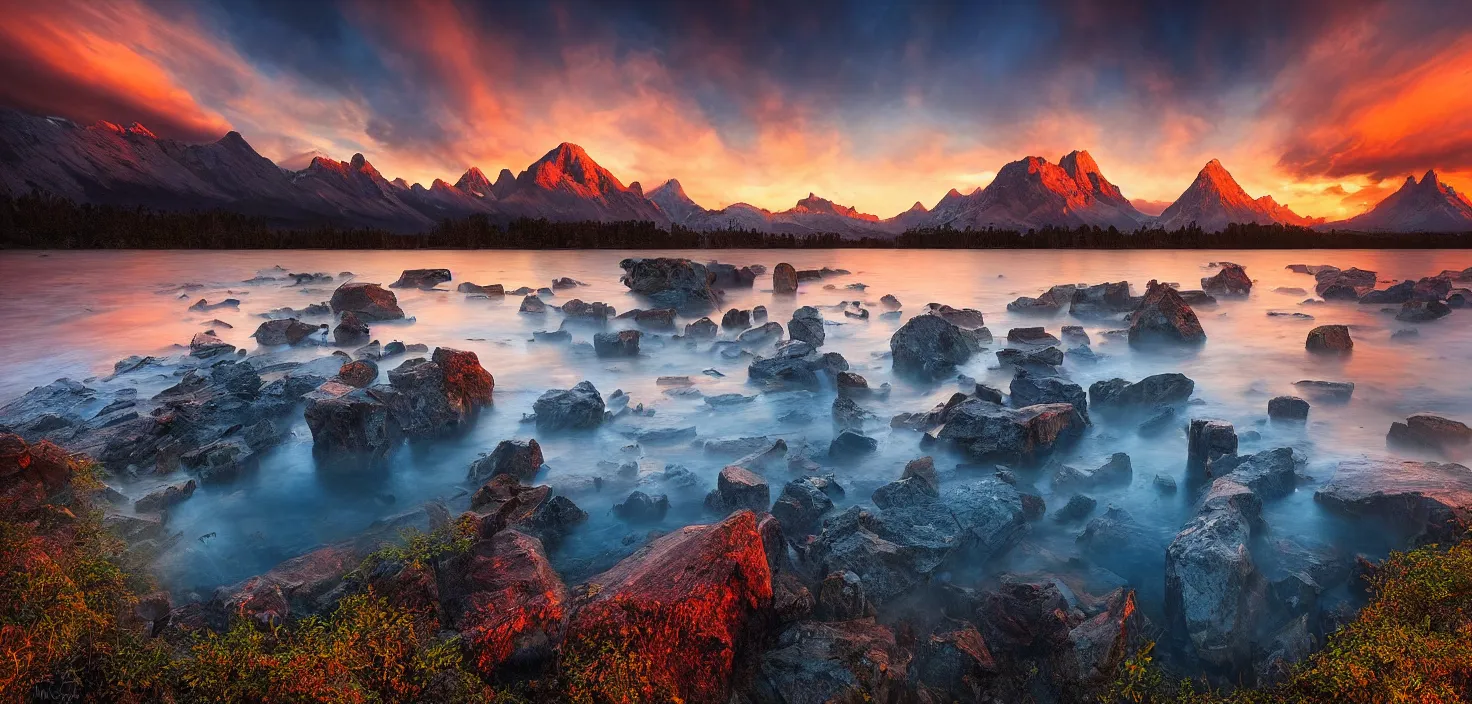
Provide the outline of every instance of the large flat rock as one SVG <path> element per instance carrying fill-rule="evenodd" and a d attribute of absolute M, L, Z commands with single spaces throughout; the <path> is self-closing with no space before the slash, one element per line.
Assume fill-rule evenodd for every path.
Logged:
<path fill-rule="evenodd" d="M 1352 516 L 1371 516 L 1381 518 L 1405 532 L 1415 542 L 1437 541 L 1459 536 L 1472 513 L 1472 471 L 1460 464 L 1398 460 L 1386 458 L 1358 458 L 1340 462 L 1332 479 L 1315 493 L 1315 499 L 1332 510 Z"/>

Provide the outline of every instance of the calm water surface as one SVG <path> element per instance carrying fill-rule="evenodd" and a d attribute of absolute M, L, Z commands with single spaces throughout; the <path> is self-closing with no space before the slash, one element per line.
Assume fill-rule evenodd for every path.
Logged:
<path fill-rule="evenodd" d="M 172 512 L 169 526 L 186 537 L 160 568 L 176 591 L 202 590 L 260 572 L 277 561 L 361 530 L 372 521 L 437 498 L 464 503 L 466 466 L 502 439 L 535 435 L 521 419 L 542 392 L 588 379 L 606 395 L 618 388 L 657 412 L 650 418 L 622 418 L 588 435 L 537 435 L 550 468 L 541 479 L 588 510 L 593 519 L 553 556 L 570 581 L 639 545 L 648 528 L 630 529 L 607 512 L 633 488 L 670 494 L 673 508 L 663 528 L 708 520 L 700 501 L 728 457 L 709 456 L 697 447 L 702 440 L 760 435 L 783 436 L 795 453 L 807 443 L 820 462 L 834 431 L 828 419 L 833 392 L 763 394 L 753 403 L 714 411 L 697 396 L 671 396 L 656 377 L 688 374 L 703 395 L 759 392 L 746 383 L 746 362 L 647 338 L 642 356 L 629 360 L 599 360 L 588 345 L 592 332 L 575 329 L 573 346 L 530 342 L 533 330 L 556 330 L 562 316 L 518 314 L 519 298 L 473 299 L 452 291 L 459 281 L 539 288 L 564 275 L 589 284 L 548 299 L 553 305 L 575 297 L 627 309 L 645 306 L 618 283 L 620 259 L 630 256 L 683 256 L 702 261 L 848 269 L 852 275 L 804 284 L 797 298 L 774 298 L 767 275 L 752 289 L 727 291 L 726 307 L 768 306 L 771 320 L 786 324 L 797 305 L 825 306 L 856 298 L 875 307 L 870 321 L 856 321 L 829 310 L 825 351 L 839 351 L 871 385 L 893 384 L 889 398 L 861 401 L 881 419 L 869 429 L 881 450 L 860 464 L 832 469 L 849 492 L 845 504 L 866 502 L 873 489 L 898 477 L 904 462 L 921 455 L 917 434 L 886 427 L 895 412 L 926 410 L 961 387 L 953 381 L 923 386 L 895 378 L 883 353 L 902 320 L 880 320 L 879 297 L 898 296 L 906 319 L 931 301 L 982 310 L 998 342 L 959 371 L 1005 391 L 1010 378 L 993 356 L 1011 326 L 1082 324 L 1092 337 L 1097 364 L 1064 363 L 1063 374 L 1085 387 L 1100 379 L 1182 371 L 1198 384 L 1186 416 L 1223 418 L 1262 437 L 1242 444 L 1244 452 L 1289 445 L 1306 458 L 1311 483 L 1267 507 L 1268 534 L 1325 541 L 1352 550 L 1380 550 L 1374 539 L 1320 511 L 1311 496 L 1341 458 L 1389 454 L 1383 438 L 1390 423 L 1422 410 L 1468 420 L 1472 413 L 1472 327 L 1467 310 L 1421 326 L 1397 321 L 1380 307 L 1343 303 L 1301 305 L 1306 296 L 1274 293 L 1276 287 L 1313 288 L 1313 278 L 1285 270 L 1291 262 L 1375 269 L 1382 280 L 1414 278 L 1472 265 L 1472 254 L 1460 251 L 834 251 L 541 252 L 503 251 L 28 252 L 0 254 L 0 404 L 59 377 L 83 379 L 109 374 L 115 361 L 129 355 L 179 356 L 190 337 L 216 318 L 235 326 L 217 333 L 254 355 L 303 359 L 331 353 L 325 344 L 262 351 L 250 337 L 265 310 L 326 301 L 334 285 L 242 284 L 263 270 L 354 272 L 356 280 L 389 283 L 405 268 L 446 267 L 455 274 L 446 291 L 397 291 L 410 322 L 374 325 L 374 338 L 474 350 L 496 379 L 495 404 L 465 437 L 398 449 L 385 471 L 346 478 L 317 471 L 309 433 L 298 412 L 291 420 L 291 439 L 267 456 L 258 471 L 229 486 L 206 486 Z M 1137 296 L 1151 278 L 1195 288 L 1220 260 L 1242 263 L 1256 282 L 1252 295 L 1197 310 L 1210 340 L 1197 351 L 1139 352 L 1101 335 L 1119 322 L 1015 316 L 1005 304 L 1057 284 L 1128 280 Z M 1143 440 L 1129 421 L 1095 413 L 1093 428 L 1063 459 L 1092 467 L 1117 450 L 1131 454 L 1135 477 L 1130 487 L 1096 492 L 1100 512 L 1111 502 L 1125 507 L 1158 534 L 1162 555 L 1124 577 L 1142 590 L 1148 608 L 1158 608 L 1163 548 L 1190 512 L 1190 491 L 1163 496 L 1150 485 L 1157 472 L 1184 482 L 1185 433 Z M 1340 405 L 1315 404 L 1307 424 L 1268 423 L 1265 404 L 1303 378 L 1355 382 L 1353 401 Z M 1078 556 L 1077 530 L 1042 521 L 998 569 L 1046 569 Z M 1311 326 L 1348 323 L 1356 343 L 1353 355 L 1335 360 L 1308 356 L 1302 344 Z M 694 425 L 699 440 L 627 450 L 631 428 Z M 600 462 L 640 461 L 640 477 L 593 491 L 592 476 L 614 477 Z M 667 462 L 685 465 L 701 483 L 681 492 L 657 480 Z M 175 382 L 172 376 L 135 374 L 131 381 L 147 396 Z M 240 309 L 189 313 L 191 301 L 240 298 Z M 956 467 L 962 457 L 937 455 L 943 478 L 981 470 Z M 776 419 L 792 409 L 809 412 L 814 422 L 795 426 Z M 1063 504 L 1042 479 L 1035 484 L 1052 509 Z M 1389 339 L 1400 328 L 1417 328 L 1420 337 L 1406 343 Z M 1270 311 L 1308 313 L 1312 320 L 1268 316 Z M 771 472 L 774 499 L 788 477 Z M 842 290 L 854 281 L 869 284 L 866 291 Z M 139 495 L 156 483 L 122 488 Z M 701 374 L 710 367 L 726 374 L 722 379 Z M 186 282 L 205 287 L 179 293 Z"/>

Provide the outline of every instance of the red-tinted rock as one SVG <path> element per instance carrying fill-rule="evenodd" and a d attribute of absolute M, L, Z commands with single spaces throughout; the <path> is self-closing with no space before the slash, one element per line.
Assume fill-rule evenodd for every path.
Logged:
<path fill-rule="evenodd" d="M 562 656 L 562 669 L 572 698 L 589 697 L 594 701 L 682 701 L 694 704 L 726 704 L 731 696 L 732 675 L 743 646 L 764 626 L 773 598 L 771 575 L 755 515 L 743 510 L 712 526 L 688 526 L 656 540 L 580 588 Z"/>
<path fill-rule="evenodd" d="M 1206 336 L 1197 316 L 1176 290 L 1166 285 L 1151 281 L 1147 286 L 1147 291 L 1139 307 L 1130 315 L 1128 337 L 1130 344 L 1166 343 L 1181 344 L 1199 344 L 1205 342 Z"/>
<path fill-rule="evenodd" d="M 444 375 L 446 391 L 453 405 L 463 413 L 467 413 L 472 409 L 481 405 L 491 403 L 495 384 L 493 376 L 480 365 L 476 353 L 441 347 L 435 350 L 432 356 L 432 361 L 439 365 Z"/>
<path fill-rule="evenodd" d="M 888 628 L 867 618 L 833 623 L 803 622 L 790 627 L 780 636 L 777 646 L 763 656 L 754 690 L 762 701 L 843 703 L 856 702 L 908 702 L 906 686 L 911 658 L 909 653 L 897 644 L 894 633 Z"/>
<path fill-rule="evenodd" d="M 1346 325 L 1324 325 L 1316 327 L 1309 332 L 1306 339 L 1306 349 L 1311 352 L 1332 353 L 1344 353 L 1353 350 L 1353 341 Z"/>
<path fill-rule="evenodd" d="M 32 484 L 40 487 L 48 494 L 56 492 L 69 484 L 76 465 L 71 455 L 61 448 L 45 440 L 29 445 L 17 434 L 0 434 L 0 490 L 7 490 L 16 483 Z"/>
<path fill-rule="evenodd" d="M 541 541 L 513 530 L 507 530 L 475 543 L 468 554 L 455 556 L 441 566 L 442 583 L 440 591 L 449 626 L 460 631 L 474 658 L 476 669 L 484 675 L 494 675 L 503 665 L 522 666 L 532 665 L 548 659 L 560 641 L 568 614 L 568 595 L 565 587 L 547 559 Z"/>
<path fill-rule="evenodd" d="M 336 378 L 343 383 L 356 388 L 365 388 L 371 385 L 377 378 L 379 370 L 376 364 L 371 360 L 357 360 L 346 364 L 341 367 Z"/>
<path fill-rule="evenodd" d="M 317 326 L 304 323 L 295 318 L 288 318 L 267 321 L 262 323 L 252 335 L 260 345 L 272 346 L 277 345 L 294 345 L 321 329 Z"/>
<path fill-rule="evenodd" d="M 1244 296 L 1249 294 L 1252 287 L 1252 280 L 1247 276 L 1243 267 L 1236 264 L 1224 264 L 1218 273 L 1211 277 L 1202 277 L 1201 282 L 1202 289 L 1209 294 L 1237 296 Z"/>
<path fill-rule="evenodd" d="M 784 262 L 776 265 L 773 270 L 773 289 L 774 293 L 793 293 L 797 292 L 798 282 L 797 272 L 792 265 Z"/>
<path fill-rule="evenodd" d="M 344 283 L 334 291 L 330 303 L 332 311 L 337 314 L 352 311 L 362 320 L 369 321 L 400 319 L 405 317 L 403 310 L 399 307 L 396 296 L 391 292 L 374 283 Z"/>

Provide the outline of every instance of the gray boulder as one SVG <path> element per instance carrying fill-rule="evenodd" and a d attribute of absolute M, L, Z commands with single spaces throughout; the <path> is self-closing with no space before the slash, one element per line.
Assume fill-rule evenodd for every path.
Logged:
<path fill-rule="evenodd" d="M 1370 516 L 1381 519 L 1416 543 L 1459 539 L 1472 515 L 1472 471 L 1461 464 L 1411 461 L 1379 458 L 1358 458 L 1339 462 L 1332 479 L 1314 494 L 1317 502 L 1341 514 L 1356 517 Z"/>
<path fill-rule="evenodd" d="M 1170 633 L 1187 651 L 1209 667 L 1222 670 L 1244 667 L 1250 662 L 1254 632 L 1262 608 L 1264 585 L 1248 547 L 1261 510 L 1260 502 L 1248 487 L 1227 476 L 1214 481 L 1192 517 L 1166 550 L 1165 609 Z"/>
<path fill-rule="evenodd" d="M 1050 454 L 1055 448 L 1077 439 L 1082 434 L 1086 421 L 1072 404 L 1044 404 L 1011 409 L 978 399 L 969 399 L 951 408 L 945 415 L 944 424 L 936 434 L 938 438 L 953 444 L 976 459 L 997 459 L 1030 462 Z"/>
<path fill-rule="evenodd" d="M 593 336 L 595 352 L 599 357 L 633 357 L 638 356 L 640 348 L 640 341 L 642 333 L 636 330 L 623 330 L 616 332 L 598 333 Z"/>
<path fill-rule="evenodd" d="M 452 280 L 451 272 L 447 269 L 412 269 L 403 271 L 399 279 L 390 285 L 390 288 L 409 288 L 430 289 L 437 285 Z"/>
<path fill-rule="evenodd" d="M 705 505 L 708 510 L 723 514 L 738 510 L 749 509 L 758 513 L 765 512 L 771 504 L 770 488 L 764 478 L 739 466 L 727 466 L 719 472 L 717 488 L 708 494 L 705 500 Z"/>
<path fill-rule="evenodd" d="M 704 265 L 686 259 L 674 258 L 655 258 L 649 259 L 631 258 L 621 261 L 619 265 L 626 272 L 620 280 L 633 292 L 651 299 L 662 308 L 675 308 L 688 313 L 699 313 L 715 308 L 719 301 L 711 285 L 715 277 Z"/>
<path fill-rule="evenodd" d="M 1071 404 L 1085 423 L 1089 423 L 1087 395 L 1079 385 L 1056 377 L 1030 374 L 1025 369 L 1019 369 L 1012 379 L 1009 389 L 1011 402 L 1014 407 L 1023 407 L 1044 404 Z"/>
<path fill-rule="evenodd" d="M 589 381 L 582 381 L 569 390 L 550 390 L 546 392 L 534 402 L 533 408 L 536 418 L 536 425 L 539 430 L 550 431 L 570 429 L 587 429 L 596 427 L 603 422 L 605 409 L 604 401 L 595 387 Z"/>
<path fill-rule="evenodd" d="M 1089 387 L 1089 401 L 1094 407 L 1113 406 L 1149 406 L 1182 403 L 1188 400 L 1194 390 L 1194 381 L 1182 374 L 1176 373 L 1151 375 L 1134 384 L 1119 378 L 1096 382 Z"/>
<path fill-rule="evenodd" d="M 788 325 L 788 334 L 791 339 L 804 341 L 816 348 L 824 344 L 826 336 L 823 320 L 818 310 L 810 306 L 803 306 L 794 311 L 793 316 Z"/>
<path fill-rule="evenodd" d="M 477 460 L 470 465 L 467 478 L 473 482 L 482 483 L 501 475 L 509 475 L 522 482 L 531 482 L 540 471 L 544 463 L 541 448 L 535 439 L 527 440 L 502 440 L 490 454 Z"/>
<path fill-rule="evenodd" d="M 949 376 L 954 372 L 955 367 L 968 361 L 981 347 L 976 337 L 937 315 L 921 315 L 910 318 L 891 338 L 890 345 L 893 367 L 896 373 L 934 381 Z"/>

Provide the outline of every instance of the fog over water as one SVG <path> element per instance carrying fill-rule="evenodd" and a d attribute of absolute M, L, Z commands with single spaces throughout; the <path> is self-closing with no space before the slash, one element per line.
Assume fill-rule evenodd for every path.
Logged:
<path fill-rule="evenodd" d="M 455 280 L 434 291 L 396 290 L 409 321 L 371 324 L 374 339 L 472 350 L 495 379 L 495 400 L 464 436 L 398 446 L 382 468 L 319 471 L 300 410 L 290 416 L 289 439 L 248 475 L 229 485 L 206 485 L 170 512 L 168 527 L 185 537 L 160 564 L 161 576 L 180 595 L 240 580 L 310 548 L 353 535 L 375 520 L 442 498 L 457 512 L 468 505 L 467 465 L 504 439 L 536 437 L 548 464 L 537 480 L 576 501 L 591 517 L 551 557 L 570 584 L 584 579 L 642 544 L 648 532 L 713 520 L 701 501 L 732 456 L 707 453 L 703 441 L 766 435 L 786 439 L 790 456 L 806 451 L 847 490 L 837 509 L 868 501 L 873 489 L 898 478 L 906 461 L 933 453 L 942 478 L 990 475 L 995 469 L 941 449 L 921 450 L 919 433 L 888 427 L 896 413 L 925 411 L 964 387 L 954 378 L 927 385 L 895 376 L 888 358 L 890 336 L 929 301 L 980 310 L 997 341 L 957 371 L 1005 392 L 1013 375 L 995 357 L 1011 327 L 1083 325 L 1098 361 L 1065 360 L 1061 374 L 1085 388 L 1101 379 L 1181 372 L 1197 384 L 1181 418 L 1219 418 L 1235 423 L 1245 453 L 1287 445 L 1308 461 L 1302 471 L 1312 479 L 1287 498 L 1265 501 L 1266 535 L 1329 543 L 1349 551 L 1384 552 L 1384 534 L 1323 512 L 1312 496 L 1339 460 L 1363 454 L 1415 457 L 1385 445 L 1389 425 L 1419 411 L 1472 420 L 1472 314 L 1465 310 L 1429 324 L 1403 323 L 1377 305 L 1334 302 L 1309 305 L 1315 279 L 1285 270 L 1287 263 L 1326 264 L 1377 271 L 1381 281 L 1417 278 L 1472 265 L 1472 254 L 1455 251 L 472 251 L 33 252 L 0 254 L 0 404 L 62 376 L 78 380 L 110 374 L 114 362 L 129 355 L 182 356 L 192 335 L 212 326 L 223 340 L 270 359 L 303 360 L 332 353 L 331 341 L 262 350 L 250 337 L 265 311 L 326 301 L 337 283 L 297 286 L 288 281 L 241 283 L 278 265 L 291 272 L 354 272 L 353 280 L 391 283 L 406 268 L 449 268 Z M 599 359 L 590 344 L 594 329 L 572 327 L 573 344 L 532 342 L 532 331 L 558 329 L 562 314 L 519 314 L 520 297 L 474 298 L 453 291 L 458 282 L 537 288 L 565 276 L 588 284 L 545 299 L 553 306 L 574 298 L 608 303 L 618 311 L 652 307 L 619 284 L 621 258 L 665 255 L 742 265 L 790 262 L 799 269 L 842 268 L 852 274 L 803 283 L 797 296 L 773 296 L 770 274 L 759 276 L 755 288 L 726 290 L 723 308 L 767 307 L 770 320 L 786 326 L 795 307 L 815 305 L 827 319 L 825 352 L 840 352 L 871 387 L 891 384 L 889 396 L 858 400 L 876 418 L 864 431 L 879 441 L 879 452 L 847 465 L 827 461 L 834 390 L 769 393 L 747 382 L 748 358 L 725 359 L 706 343 L 694 344 L 647 332 L 639 358 Z M 1152 278 L 1194 289 L 1215 260 L 1241 263 L 1256 282 L 1250 296 L 1196 309 L 1209 340 L 1199 349 L 1140 351 L 1102 333 L 1126 327 L 1121 321 L 1009 314 L 1006 303 L 1058 284 L 1128 280 L 1136 296 Z M 1129 486 L 1092 491 L 1098 516 L 1110 504 L 1125 507 L 1159 539 L 1119 576 L 1138 588 L 1147 614 L 1160 612 L 1164 547 L 1186 521 L 1196 495 L 1186 483 L 1186 438 L 1181 427 L 1148 439 L 1135 432 L 1142 417 L 1095 412 L 1084 438 L 1056 459 L 1096 467 L 1113 452 L 1128 452 L 1134 465 Z M 521 419 L 545 390 L 569 388 L 586 379 L 605 396 L 620 388 L 655 414 L 619 417 L 594 431 L 543 434 Z M 997 563 L 945 577 L 969 584 L 1002 570 L 1026 572 L 1088 563 L 1074 540 L 1084 522 L 1057 523 L 1050 517 L 1033 523 L 1025 540 Z M 1352 400 L 1338 405 L 1315 401 L 1306 423 L 1268 422 L 1266 403 L 1305 378 L 1355 383 Z M 630 527 L 608 511 L 634 488 L 669 495 L 672 507 L 662 524 Z M 1303 349 L 1307 330 L 1322 324 L 1349 324 L 1355 343 L 1354 353 L 1340 359 L 1311 356 Z M 1040 471 L 1019 471 L 1019 485 L 1044 497 L 1050 513 L 1065 503 Z M 697 436 L 630 448 L 639 429 L 692 427 Z M 147 397 L 178 381 L 165 372 L 121 377 Z M 193 300 L 241 299 L 239 310 L 188 311 Z M 667 464 L 684 465 L 697 479 L 686 487 L 662 479 Z M 730 392 L 757 397 L 749 403 L 714 408 L 703 399 Z M 825 307 L 856 299 L 872 311 L 867 321 Z M 136 498 L 166 480 L 146 477 L 117 487 Z M 1182 490 L 1166 495 L 1152 486 L 1157 473 L 1175 478 Z M 885 293 L 903 302 L 900 318 L 881 318 Z M 660 376 L 689 376 L 695 390 L 656 383 Z M 793 475 L 768 469 L 773 498 Z M 637 477 L 619 473 L 616 465 L 637 461 Z M 1392 341 L 1392 332 L 1411 327 L 1419 336 Z M 381 381 L 402 359 L 381 361 Z M 1301 287 L 1307 294 L 1275 293 L 1277 287 Z M 1312 319 L 1269 315 L 1273 311 L 1308 314 Z"/>

